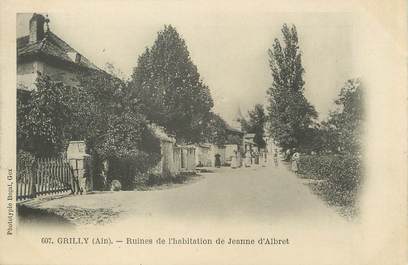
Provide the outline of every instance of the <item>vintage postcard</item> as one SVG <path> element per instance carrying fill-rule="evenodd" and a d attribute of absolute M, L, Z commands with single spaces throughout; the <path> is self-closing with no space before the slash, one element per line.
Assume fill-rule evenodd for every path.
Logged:
<path fill-rule="evenodd" d="M 1 111 L 0 152 L 0 264 L 306 264 L 407 264 L 407 259 L 407 6 L 406 1 L 192 1 L 180 0 L 158 1 L 7 1 L 0 2 L 0 105 Z"/>

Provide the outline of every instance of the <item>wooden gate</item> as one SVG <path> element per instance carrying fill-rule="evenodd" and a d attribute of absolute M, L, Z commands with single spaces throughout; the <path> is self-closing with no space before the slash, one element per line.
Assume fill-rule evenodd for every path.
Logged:
<path fill-rule="evenodd" d="M 60 158 L 40 158 L 31 163 L 24 164 L 18 161 L 17 162 L 17 200 L 21 200 L 33 198 L 39 195 L 45 195 L 56 194 L 70 191 L 73 193 L 79 192 L 78 181 L 74 176 L 73 170 L 68 161 Z"/>

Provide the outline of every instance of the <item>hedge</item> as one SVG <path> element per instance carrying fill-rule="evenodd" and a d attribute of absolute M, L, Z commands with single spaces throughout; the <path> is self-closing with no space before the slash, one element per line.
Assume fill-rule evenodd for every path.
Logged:
<path fill-rule="evenodd" d="M 299 173 L 306 177 L 321 180 L 326 180 L 334 188 L 338 191 L 355 191 L 360 185 L 362 177 L 361 174 L 362 167 L 360 158 L 353 155 L 301 155 L 299 162 Z"/>

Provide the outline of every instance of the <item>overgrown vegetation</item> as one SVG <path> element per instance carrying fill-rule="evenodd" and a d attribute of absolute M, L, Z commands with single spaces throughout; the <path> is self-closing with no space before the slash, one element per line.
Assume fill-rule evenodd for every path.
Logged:
<path fill-rule="evenodd" d="M 72 110 L 67 100 L 69 93 L 69 88 L 60 82 L 54 82 L 46 76 L 39 76 L 36 82 L 37 89 L 33 91 L 17 90 L 17 149 L 27 151 L 37 156 L 50 156 L 57 155 L 63 150 L 66 143 L 66 137 L 67 129 L 71 121 Z"/>
<path fill-rule="evenodd" d="M 116 70 L 112 64 L 107 64 L 106 71 L 82 70 L 78 77 L 80 86 L 72 87 L 55 81 L 44 75 L 38 77 L 35 90 L 29 91 L 17 90 L 17 140 L 18 150 L 23 150 L 31 153 L 38 157 L 56 156 L 64 153 L 69 142 L 73 140 L 86 140 L 87 152 L 93 156 L 94 175 L 102 174 L 102 161 L 109 161 L 108 183 L 114 179 L 121 180 L 123 189 L 130 189 L 143 182 L 150 182 L 144 178 L 160 160 L 160 141 L 147 125 L 153 122 L 164 127 L 166 131 L 176 137 L 177 142 L 188 143 L 209 142 L 223 145 L 227 140 L 226 123 L 220 116 L 212 112 L 213 102 L 208 88 L 204 83 L 191 59 L 185 42 L 173 26 L 169 25 L 159 32 L 153 46 L 147 49 L 140 57 L 129 81 L 124 81 L 123 74 Z M 108 188 L 103 181 L 94 181 L 100 190 Z"/>
<path fill-rule="evenodd" d="M 65 152 L 68 142 L 72 140 L 86 140 L 89 153 L 100 162 L 106 159 L 112 163 L 118 160 L 122 161 L 120 170 L 110 171 L 109 180 L 116 179 L 123 181 L 125 190 L 133 188 L 135 177 L 157 164 L 160 158 L 160 144 L 149 129 L 145 119 L 140 113 L 138 104 L 129 96 L 126 85 L 118 79 L 104 73 L 91 71 L 84 74 L 80 79 L 81 86 L 75 87 L 69 87 L 60 82 L 54 82 L 49 77 L 40 75 L 37 80 L 35 91 L 18 91 L 17 114 L 18 150 L 25 150 L 39 157 L 50 157 Z M 98 187 L 103 189 L 107 187 Z"/>
<path fill-rule="evenodd" d="M 339 207 L 341 213 L 349 217 L 354 217 L 358 212 L 357 204 L 358 200 L 357 196 L 363 181 L 362 173 L 361 138 L 363 123 L 363 111 L 362 92 L 358 80 L 349 80 L 341 90 L 339 97 L 336 101 L 337 109 L 331 113 L 327 121 L 323 122 L 323 126 L 319 131 L 323 148 L 321 153 L 316 155 L 302 155 L 300 159 L 300 173 L 305 177 L 314 179 L 323 180 L 313 184 L 313 190 L 322 196 L 331 205 Z"/>

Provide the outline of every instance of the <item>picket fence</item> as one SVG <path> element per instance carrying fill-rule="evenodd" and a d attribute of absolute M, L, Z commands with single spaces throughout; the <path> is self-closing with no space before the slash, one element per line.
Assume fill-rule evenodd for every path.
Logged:
<path fill-rule="evenodd" d="M 29 163 L 24 163 L 17 161 L 17 189 L 17 200 L 22 200 L 34 198 L 40 195 L 49 195 L 63 193 L 67 192 L 78 193 L 79 189 L 77 175 L 67 160 L 60 158 L 38 158 Z"/>

